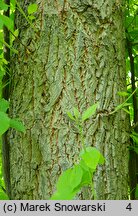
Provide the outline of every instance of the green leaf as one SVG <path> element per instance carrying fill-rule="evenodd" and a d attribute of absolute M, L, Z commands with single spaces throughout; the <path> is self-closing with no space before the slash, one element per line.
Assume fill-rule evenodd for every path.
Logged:
<path fill-rule="evenodd" d="M 102 163 L 103 161 L 101 157 L 101 154 L 100 153 L 96 148 L 92 147 L 87 147 L 85 152 L 83 149 L 80 154 L 80 156 L 84 161 L 87 166 L 93 170 L 95 170 L 98 164 L 98 163 Z"/>
<path fill-rule="evenodd" d="M 79 165 L 75 165 L 74 168 L 70 169 L 67 170 L 63 172 L 61 176 L 59 178 L 57 184 L 57 191 L 61 193 L 63 192 L 70 193 L 80 184 L 83 173 L 83 172 L 80 166 Z"/>
<path fill-rule="evenodd" d="M 77 108 L 74 107 L 73 110 L 74 108 L 74 115 L 76 119 L 78 119 L 80 115 L 80 113 Z"/>
<path fill-rule="evenodd" d="M 29 15 L 28 17 L 31 21 L 36 19 L 36 17 L 32 15 Z"/>
<path fill-rule="evenodd" d="M 3 2 L 1 0 L 0 5 L 0 10 L 2 10 L 7 11 L 7 10 L 9 6 Z"/>
<path fill-rule="evenodd" d="M 0 41 L 3 40 L 4 36 L 3 31 L 0 31 Z M 0 47 L 2 51 L 3 51 L 3 47 Z M 3 23 L 2 26 L 0 26 L 1 27 L 3 28 Z M 2 57 L 2 56 L 1 55 L 1 57 Z"/>
<path fill-rule="evenodd" d="M 72 191 L 72 187 L 69 183 L 69 179 L 71 174 L 71 169 L 68 169 L 62 173 L 59 177 L 57 184 L 57 188 L 58 192 L 63 193 L 64 192 L 68 193 L 68 192 Z"/>
<path fill-rule="evenodd" d="M 138 86 L 129 96 L 123 103 L 118 105 L 115 109 L 115 110 L 110 113 L 110 115 L 113 114 L 124 107 L 130 105 L 128 106 L 132 107 L 131 103 L 127 103 L 127 101 L 129 101 L 133 95 L 138 89 Z M 130 114 L 131 116 L 131 113 Z"/>
<path fill-rule="evenodd" d="M 93 104 L 95 105 L 90 106 L 87 110 L 83 112 L 82 117 L 82 121 L 84 121 L 89 118 L 94 114 L 95 114 L 97 106 L 97 104 Z"/>
<path fill-rule="evenodd" d="M 82 159 L 80 162 L 80 166 L 81 166 L 83 171 L 83 175 L 81 180 L 80 187 L 87 186 L 85 185 L 90 185 L 92 181 L 92 178 L 93 174 L 92 169 L 91 171 Z"/>
<path fill-rule="evenodd" d="M 80 189 L 79 185 L 80 185 L 83 174 L 83 171 L 80 165 L 76 165 L 72 168 L 68 169 L 62 173 L 62 174 L 59 178 L 57 184 L 57 191 L 55 193 L 51 198 L 51 200 L 71 200 Z"/>
<path fill-rule="evenodd" d="M 123 107 L 130 106 L 133 104 L 131 103 L 125 103 L 123 106 Z"/>
<path fill-rule="evenodd" d="M 17 29 L 12 33 L 17 37 L 18 37 L 19 33 L 19 29 Z"/>
<path fill-rule="evenodd" d="M 123 97 L 129 96 L 129 93 L 127 92 L 125 92 L 121 91 L 123 92 L 118 92 L 119 97 L 120 96 L 125 96 Z"/>
<path fill-rule="evenodd" d="M 0 30 L 3 30 L 3 23 L 1 19 L 0 20 Z M 3 32 L 0 32 L 1 35 Z M 0 35 L 0 39 L 1 41 L 1 37 Z"/>
<path fill-rule="evenodd" d="M 10 119 L 6 113 L 5 112 L 1 112 L 0 110 L 0 136 L 5 133 L 8 129 L 10 125 Z"/>
<path fill-rule="evenodd" d="M 132 105 L 131 103 L 121 103 L 123 104 L 119 104 L 115 109 L 117 111 L 123 108 L 124 107 Z"/>
<path fill-rule="evenodd" d="M 135 198 L 138 198 L 138 185 L 137 183 L 135 190 Z"/>
<path fill-rule="evenodd" d="M 8 17 L 4 15 L 1 15 L 0 13 L 0 19 L 7 28 L 12 31 L 13 29 L 14 24 L 12 20 Z"/>
<path fill-rule="evenodd" d="M 133 130 L 132 135 L 133 135 L 137 137 L 138 137 L 138 133 L 134 131 Z"/>
<path fill-rule="evenodd" d="M 3 98 L 1 99 L 0 100 L 0 112 L 6 112 L 9 107 L 9 102 Z"/>
<path fill-rule="evenodd" d="M 74 165 L 74 167 L 70 170 L 72 170 L 71 173 L 69 181 L 71 186 L 72 186 L 72 189 L 74 189 L 80 184 L 83 173 L 82 169 L 80 165 Z"/>
<path fill-rule="evenodd" d="M 85 160 L 80 160 L 80 163 L 79 163 L 83 171 L 84 170 L 88 172 L 89 170 L 89 168 L 84 161 Z M 80 152 L 80 154 L 81 154 L 81 153 Z"/>
<path fill-rule="evenodd" d="M 28 7 L 28 13 L 29 15 L 36 12 L 38 8 L 38 5 L 36 4 L 30 4 Z"/>
<path fill-rule="evenodd" d="M 14 40 L 18 37 L 19 33 L 19 30 L 17 28 L 13 33 L 13 35 L 11 37 L 11 45 L 12 45 Z"/>
<path fill-rule="evenodd" d="M 74 192 L 70 193 L 65 193 L 67 192 L 63 193 L 55 192 L 57 193 L 54 193 L 50 199 L 51 200 L 72 200 L 74 198 L 75 194 Z"/>
<path fill-rule="evenodd" d="M 133 139 L 134 143 L 135 141 L 138 145 L 138 136 L 133 133 L 129 136 Z"/>
<path fill-rule="evenodd" d="M 24 132 L 25 132 L 25 128 L 23 124 L 17 119 L 10 119 L 10 127 L 11 127 L 17 130 L 17 131 Z"/>
<path fill-rule="evenodd" d="M 9 199 L 6 193 L 4 193 L 4 192 L 0 187 L 0 200 L 9 200 Z"/>
<path fill-rule="evenodd" d="M 67 112 L 68 117 L 73 120 L 75 121 L 75 119 L 70 112 Z"/>
<path fill-rule="evenodd" d="M 90 185 L 92 182 L 92 177 L 93 177 L 92 173 L 88 172 L 89 171 L 84 171 L 83 174 L 80 186 L 78 187 L 82 188 L 81 187 Z"/>

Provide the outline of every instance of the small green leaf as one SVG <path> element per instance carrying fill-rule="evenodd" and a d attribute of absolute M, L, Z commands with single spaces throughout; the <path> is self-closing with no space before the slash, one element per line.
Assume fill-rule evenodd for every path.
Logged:
<path fill-rule="evenodd" d="M 132 103 L 126 103 L 128 102 L 120 104 L 114 109 L 117 111 L 123 108 L 124 107 L 128 106 L 132 106 Z"/>
<path fill-rule="evenodd" d="M 75 119 L 70 112 L 67 112 L 68 117 L 73 120 L 75 121 Z"/>
<path fill-rule="evenodd" d="M 129 96 L 129 93 L 125 92 L 121 91 L 123 92 L 118 92 L 119 97 L 120 96 L 125 96 L 123 97 Z"/>
<path fill-rule="evenodd" d="M 3 98 L 1 99 L 0 100 L 0 111 L 2 112 L 6 112 L 9 107 L 9 102 Z"/>
<path fill-rule="evenodd" d="M 135 142 L 138 144 L 138 136 L 134 133 L 133 132 L 130 136 L 133 140 Z"/>
<path fill-rule="evenodd" d="M 6 65 L 8 65 L 9 62 L 4 58 L 3 59 L 3 63 Z"/>
<path fill-rule="evenodd" d="M 0 5 L 0 10 L 2 10 L 7 11 L 7 10 L 9 6 L 3 2 L 1 0 Z"/>
<path fill-rule="evenodd" d="M 130 105 L 128 106 L 132 107 L 132 104 L 131 103 L 127 103 L 127 101 L 129 101 L 134 93 L 138 90 L 138 86 L 129 96 L 123 103 L 118 105 L 115 109 L 115 110 L 110 113 L 110 115 L 113 114 L 124 107 Z M 131 112 L 130 115 L 131 117 Z"/>
<path fill-rule="evenodd" d="M 97 104 L 93 104 L 95 105 L 90 106 L 87 110 L 83 112 L 82 117 L 82 121 L 84 121 L 89 118 L 94 114 L 95 114 L 97 108 Z"/>
<path fill-rule="evenodd" d="M 19 30 L 17 28 L 13 33 L 12 37 L 11 38 L 11 44 L 12 44 L 14 40 L 18 37 L 19 33 Z"/>
<path fill-rule="evenodd" d="M 133 104 L 131 103 L 125 103 L 123 106 L 123 107 L 130 106 Z"/>
<path fill-rule="evenodd" d="M 38 5 L 36 4 L 30 4 L 28 7 L 28 13 L 29 15 L 36 12 L 38 8 Z"/>
<path fill-rule="evenodd" d="M 17 29 L 12 33 L 17 37 L 18 37 L 19 33 L 19 29 Z"/>
<path fill-rule="evenodd" d="M 14 23 L 13 22 L 10 18 L 4 15 L 1 15 L 0 13 L 0 19 L 3 23 L 8 29 L 13 30 Z"/>
<path fill-rule="evenodd" d="M 32 15 L 29 15 L 28 17 L 31 21 L 36 19 L 36 17 Z"/>
<path fill-rule="evenodd" d="M 101 157 L 101 154 L 100 153 L 96 148 L 92 147 L 87 147 L 85 152 L 83 149 L 80 154 L 80 156 L 84 161 L 87 166 L 93 170 L 95 170 L 98 164 L 98 163 L 102 163 L 103 161 Z"/>
<path fill-rule="evenodd" d="M 78 119 L 80 115 L 80 113 L 77 108 L 74 107 L 73 110 L 74 108 L 74 115 L 76 119 Z"/>
<path fill-rule="evenodd" d="M 10 119 L 6 113 L 5 112 L 1 112 L 0 110 L 0 136 L 5 133 L 8 129 L 10 125 Z"/>
<path fill-rule="evenodd" d="M 17 131 L 24 132 L 25 132 L 25 128 L 23 124 L 17 119 L 10 119 L 10 127 L 11 127 L 17 130 Z"/>

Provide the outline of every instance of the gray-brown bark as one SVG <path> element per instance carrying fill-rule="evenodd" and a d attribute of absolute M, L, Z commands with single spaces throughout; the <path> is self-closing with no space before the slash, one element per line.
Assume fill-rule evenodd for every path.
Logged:
<path fill-rule="evenodd" d="M 18 117 L 23 120 L 26 127 L 26 132 L 24 135 L 13 130 L 9 132 L 9 139 L 11 147 L 10 157 L 11 169 L 11 178 L 12 198 L 17 199 L 49 199 L 55 188 L 55 184 L 62 171 L 69 167 L 78 160 L 78 156 L 81 146 L 79 139 L 79 135 L 72 132 L 66 112 L 70 110 L 75 106 L 82 112 L 91 105 L 98 102 L 98 108 L 95 116 L 86 122 L 84 130 L 87 145 L 96 146 L 105 157 L 106 160 L 104 166 L 99 167 L 94 177 L 97 199 L 128 199 L 128 157 L 129 123 L 127 114 L 122 110 L 112 115 L 107 114 L 125 99 L 118 96 L 117 91 L 126 91 L 125 74 L 125 58 L 123 16 L 123 11 L 122 3 L 114 0 L 87 0 L 83 1 L 79 0 L 56 1 L 41 0 L 37 1 L 39 8 L 36 21 L 33 24 L 38 31 L 36 34 L 18 11 L 15 22 L 20 31 L 19 39 L 29 48 L 25 49 L 17 40 L 14 47 L 19 50 L 19 54 L 12 57 L 12 70 L 13 72 L 11 94 L 10 98 L 11 102 L 10 113 L 12 117 Z M 90 199 L 91 197 L 87 191 L 80 195 L 80 199 Z M 26 6 L 23 1 L 19 0 L 20 3 L 25 11 Z"/>

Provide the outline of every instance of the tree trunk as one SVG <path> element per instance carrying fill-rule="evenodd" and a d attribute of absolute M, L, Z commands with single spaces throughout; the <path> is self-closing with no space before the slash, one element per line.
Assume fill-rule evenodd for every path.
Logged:
<path fill-rule="evenodd" d="M 10 113 L 11 117 L 18 117 L 23 120 L 26 130 L 25 135 L 10 129 L 9 135 L 10 149 L 10 167 L 12 195 L 12 199 L 49 199 L 54 191 L 57 180 L 62 171 L 72 166 L 78 159 L 78 155 L 81 148 L 81 144 L 79 140 L 79 135 L 73 132 L 66 114 L 67 111 L 72 111 L 73 107 L 77 107 L 81 113 L 93 104 L 98 102 L 98 106 L 96 115 L 86 122 L 84 130 L 86 145 L 93 146 L 99 149 L 105 158 L 105 164 L 98 167 L 94 177 L 94 184 L 97 199 L 128 199 L 128 151 L 127 147 L 129 144 L 129 119 L 127 115 L 124 111 L 119 111 L 110 116 L 109 113 L 125 99 L 117 95 L 117 91 L 126 91 L 125 52 L 125 36 L 123 22 L 123 2 L 115 0 L 106 0 L 102 1 L 96 0 L 71 0 L 61 1 L 38 0 L 38 11 L 35 15 L 37 19 L 31 24 L 35 27 L 30 26 L 22 15 L 17 10 L 15 20 L 16 26 L 19 30 L 19 40 L 16 40 L 14 46 L 20 53 L 12 56 L 12 81 L 10 99 Z M 88 188 L 79 195 L 79 199 L 93 199 Z M 18 1 L 26 14 L 30 2 L 31 1 Z"/>

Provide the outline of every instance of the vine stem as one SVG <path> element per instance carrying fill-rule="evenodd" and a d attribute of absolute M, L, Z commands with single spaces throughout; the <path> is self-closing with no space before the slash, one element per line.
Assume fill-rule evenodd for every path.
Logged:
<path fill-rule="evenodd" d="M 21 7 L 17 0 L 15 0 L 15 2 L 17 6 L 17 8 L 19 11 L 24 17 L 30 25 L 35 32 L 37 32 L 37 30 L 30 21 Z"/>
<path fill-rule="evenodd" d="M 123 107 L 125 104 L 132 96 L 138 89 L 138 86 L 127 99 L 121 104 L 117 106 L 115 110 L 109 113 L 110 115 L 113 114 L 122 108 L 123 108 Z"/>

